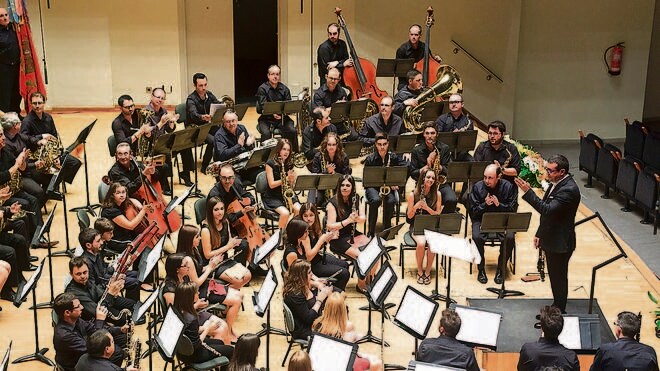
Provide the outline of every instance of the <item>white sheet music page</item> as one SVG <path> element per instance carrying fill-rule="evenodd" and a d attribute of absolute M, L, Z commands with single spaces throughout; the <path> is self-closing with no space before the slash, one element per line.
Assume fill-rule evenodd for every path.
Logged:
<path fill-rule="evenodd" d="M 456 307 L 456 311 L 461 319 L 461 327 L 456 337 L 457 340 L 465 341 L 477 344 L 492 346 L 497 346 L 497 338 L 499 331 L 501 315 L 498 313 L 484 311 L 472 308 Z"/>
<path fill-rule="evenodd" d="M 558 337 L 559 343 L 563 345 L 569 349 L 581 349 L 581 338 L 579 324 L 579 318 L 572 316 L 565 316 L 564 319 L 564 326 L 562 331 Z"/>
<path fill-rule="evenodd" d="M 370 295 L 373 301 L 376 302 L 383 291 L 385 287 L 391 278 L 393 274 L 392 269 L 386 269 L 383 273 L 379 280 L 374 284 L 370 292 Z"/>
<path fill-rule="evenodd" d="M 454 237 L 433 231 L 425 230 L 424 235 L 429 245 L 430 250 L 434 253 L 459 259 L 467 262 L 471 262 L 476 264 L 480 264 L 480 256 L 475 244 L 463 238 Z"/>
<path fill-rule="evenodd" d="M 329 371 L 346 370 L 350 359 L 353 347 L 350 345 L 346 344 L 319 336 L 314 336 L 309 353 L 312 365 L 312 369 L 315 371 Z"/>
<path fill-rule="evenodd" d="M 372 262 L 378 257 L 381 252 L 381 249 L 378 242 L 379 237 L 373 237 L 367 245 L 363 251 L 361 251 L 356 260 L 358 265 L 359 270 L 362 275 L 366 274 Z"/>
<path fill-rule="evenodd" d="M 429 323 L 433 319 L 432 317 L 435 306 L 435 302 L 431 301 L 412 290 L 408 289 L 394 318 L 418 334 L 424 335 Z"/>
<path fill-rule="evenodd" d="M 257 305 L 260 312 L 265 312 L 266 308 L 271 297 L 277 286 L 276 282 L 272 279 L 273 270 L 269 270 L 267 276 L 266 276 L 257 296 Z"/>
<path fill-rule="evenodd" d="M 43 268 L 43 260 L 42 262 L 34 272 L 34 273 L 27 282 L 26 282 L 20 295 L 21 298 L 25 298 L 27 294 L 29 289 L 31 289 L 34 284 L 35 279 L 41 272 Z"/>
<path fill-rule="evenodd" d="M 218 109 L 226 107 L 224 103 L 212 103 L 210 106 L 209 110 L 209 114 L 212 118 Z"/>
<path fill-rule="evenodd" d="M 254 255 L 253 261 L 255 264 L 259 262 L 265 258 L 276 246 L 280 240 L 280 236 L 281 230 L 278 229 L 262 246 L 257 247 L 256 252 Z"/>
<path fill-rule="evenodd" d="M 451 367 L 447 367 L 440 365 L 435 365 L 423 364 L 417 363 L 415 367 L 415 371 L 443 371 L 441 370 L 454 371 L 458 369 Z"/>
<path fill-rule="evenodd" d="M 151 306 L 154 302 L 158 295 L 158 290 L 155 290 L 139 308 L 137 313 L 137 317 L 134 319 L 138 320 L 142 317 Z"/>
<path fill-rule="evenodd" d="M 184 326 L 184 324 L 172 309 L 169 309 L 158 333 L 157 338 L 162 348 L 168 356 L 173 355 L 179 338 Z"/>

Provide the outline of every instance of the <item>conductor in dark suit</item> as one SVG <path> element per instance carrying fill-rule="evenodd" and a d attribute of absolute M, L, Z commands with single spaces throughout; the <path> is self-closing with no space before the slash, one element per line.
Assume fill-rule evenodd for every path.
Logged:
<path fill-rule="evenodd" d="M 524 194 L 523 199 L 531 205 L 540 215 L 540 224 L 534 238 L 534 244 L 536 248 L 542 248 L 546 256 L 547 266 L 553 294 L 553 305 L 559 308 L 565 314 L 568 291 L 568 264 L 576 245 L 576 239 L 574 221 L 580 201 L 580 192 L 578 186 L 569 173 L 569 163 L 566 157 L 562 155 L 554 155 L 547 159 L 546 172 L 551 185 L 541 200 L 531 189 L 530 184 L 519 178 L 515 178 L 515 182 Z"/>
<path fill-rule="evenodd" d="M 564 324 L 564 320 L 559 309 L 555 307 L 546 306 L 541 309 L 540 314 L 541 328 L 543 332 L 542 337 L 536 342 L 524 343 L 521 349 L 517 369 L 519 371 L 535 371 L 546 366 L 554 366 L 566 371 L 579 371 L 580 367 L 576 352 L 565 347 L 559 343 L 558 338 L 563 329 Z"/>

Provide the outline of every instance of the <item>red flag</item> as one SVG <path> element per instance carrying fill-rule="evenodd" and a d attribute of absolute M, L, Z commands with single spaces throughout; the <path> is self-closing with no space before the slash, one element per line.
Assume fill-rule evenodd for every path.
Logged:
<path fill-rule="evenodd" d="M 21 58 L 19 77 L 20 94 L 23 98 L 26 113 L 31 110 L 29 98 L 32 93 L 38 91 L 45 95 L 46 93 L 44 82 L 40 68 L 38 57 L 33 40 L 27 10 L 27 4 L 26 0 L 18 0 L 15 4 L 15 9 L 12 9 L 18 17 L 19 21 L 16 24 L 16 31 L 20 50 Z"/>

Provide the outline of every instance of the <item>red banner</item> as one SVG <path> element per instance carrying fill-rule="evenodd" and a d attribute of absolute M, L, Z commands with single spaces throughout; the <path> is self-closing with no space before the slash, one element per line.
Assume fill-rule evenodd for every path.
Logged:
<path fill-rule="evenodd" d="M 27 4 L 26 0 L 18 0 L 15 2 L 10 0 L 10 7 L 14 5 L 12 10 L 19 20 L 16 24 L 16 30 L 21 56 L 19 79 L 20 93 L 23 98 L 26 113 L 31 110 L 29 98 L 32 93 L 38 91 L 45 95 L 46 93 L 44 82 L 40 68 L 38 56 L 34 46 L 27 10 Z"/>

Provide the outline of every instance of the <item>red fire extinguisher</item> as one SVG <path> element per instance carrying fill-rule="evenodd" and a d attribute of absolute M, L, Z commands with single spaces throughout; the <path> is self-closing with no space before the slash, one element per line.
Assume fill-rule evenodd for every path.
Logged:
<path fill-rule="evenodd" d="M 607 48 L 604 53 L 603 58 L 605 64 L 607 68 L 608 73 L 613 76 L 619 75 L 621 71 L 622 57 L 624 45 L 624 42 L 620 42 Z M 610 50 L 609 63 L 608 62 L 607 55 Z"/>

